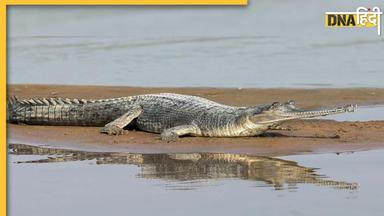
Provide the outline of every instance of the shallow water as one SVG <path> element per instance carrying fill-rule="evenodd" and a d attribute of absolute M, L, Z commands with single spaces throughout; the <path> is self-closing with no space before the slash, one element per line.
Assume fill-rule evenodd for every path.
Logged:
<path fill-rule="evenodd" d="M 359 2 L 341 0 L 335 1 L 263 1 L 251 1 L 248 7 L 58 7 L 10 7 L 9 13 L 8 56 L 9 83 L 43 83 L 140 86 L 163 86 L 251 87 L 383 87 L 384 73 L 383 49 L 384 39 L 377 36 L 376 29 L 328 29 L 324 27 L 324 12 L 329 11 L 355 11 L 358 6 L 383 6 L 382 1 L 370 1 L 369 5 Z"/>
<path fill-rule="evenodd" d="M 340 215 L 360 215 L 368 213 L 372 215 L 381 215 L 383 210 L 384 191 L 380 189 L 384 178 L 381 171 L 384 163 L 383 150 L 352 153 L 291 156 L 273 158 L 248 155 L 201 153 L 179 154 L 142 154 L 87 152 L 44 148 L 24 145 L 10 145 L 9 165 L 9 207 L 10 215 L 53 215 L 92 215 L 119 214 L 124 213 L 144 215 L 186 215 L 209 214 L 232 215 L 236 214 L 247 215 L 261 214 L 266 215 L 329 215 L 330 213 Z"/>

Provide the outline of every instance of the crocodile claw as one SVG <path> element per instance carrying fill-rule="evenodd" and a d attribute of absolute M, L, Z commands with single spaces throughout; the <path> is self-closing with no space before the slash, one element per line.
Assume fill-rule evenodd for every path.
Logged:
<path fill-rule="evenodd" d="M 173 132 L 164 132 L 161 134 L 161 138 L 163 141 L 172 142 L 178 140 L 178 138 L 179 138 L 177 134 Z"/>
<path fill-rule="evenodd" d="M 114 125 L 109 125 L 111 126 L 106 126 L 102 128 L 100 132 L 103 133 L 105 133 L 109 135 L 122 135 L 126 133 L 126 131 L 125 130 Z"/>

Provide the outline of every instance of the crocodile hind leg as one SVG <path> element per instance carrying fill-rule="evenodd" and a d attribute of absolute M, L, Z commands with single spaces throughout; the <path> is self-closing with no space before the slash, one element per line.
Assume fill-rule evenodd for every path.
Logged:
<path fill-rule="evenodd" d="M 132 120 L 136 118 L 141 114 L 143 110 L 142 107 L 138 106 L 136 107 L 134 107 L 124 114 L 118 118 L 111 122 L 107 124 L 101 129 L 101 133 L 106 133 L 109 135 L 119 135 L 124 133 L 124 129 L 123 128 L 129 124 Z"/>
<path fill-rule="evenodd" d="M 161 139 L 167 141 L 173 141 L 177 140 L 179 136 L 181 136 L 189 134 L 198 134 L 200 130 L 199 129 L 197 126 L 193 125 L 180 125 L 182 126 L 171 127 L 173 128 L 165 129 L 161 134 Z"/>

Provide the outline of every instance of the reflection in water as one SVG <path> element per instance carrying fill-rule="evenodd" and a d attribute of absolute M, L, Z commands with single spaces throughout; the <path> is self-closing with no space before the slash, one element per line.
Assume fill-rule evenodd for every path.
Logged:
<path fill-rule="evenodd" d="M 27 161 L 19 161 L 16 163 L 44 163 L 74 161 L 95 160 L 97 164 L 126 164 L 137 165 L 143 169 L 139 177 L 148 178 L 153 178 L 179 182 L 209 179 L 227 179 L 234 178 L 265 182 L 269 186 L 273 186 L 276 190 L 283 189 L 286 183 L 289 188 L 293 188 L 298 184 L 313 184 L 321 186 L 327 186 L 339 189 L 355 190 L 357 187 L 357 183 L 351 183 L 326 179 L 323 175 L 316 174 L 315 169 L 301 166 L 296 163 L 297 162 L 267 157 L 236 154 L 212 153 L 188 153 L 154 154 L 90 152 L 39 147 L 21 144 L 10 144 L 9 147 L 11 154 L 18 155 L 47 155 L 47 158 Z"/>

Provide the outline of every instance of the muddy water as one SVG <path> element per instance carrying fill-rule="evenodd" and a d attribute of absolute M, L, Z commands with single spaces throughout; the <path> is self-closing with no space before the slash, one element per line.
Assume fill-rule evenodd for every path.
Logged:
<path fill-rule="evenodd" d="M 10 215 L 85 215 L 127 214 L 138 215 L 199 215 L 203 214 L 236 215 L 326 215 L 330 213 L 342 215 L 361 215 L 367 212 L 371 215 L 381 215 L 383 210 L 384 190 L 378 190 L 384 179 L 381 171 L 383 167 L 383 150 L 352 153 L 299 156 L 290 156 L 275 158 L 250 155 L 203 153 L 175 154 L 141 154 L 88 152 L 46 148 L 24 145 L 10 145 L 9 190 Z"/>

